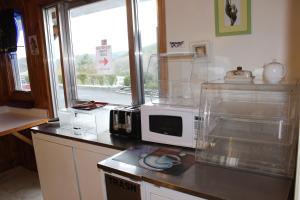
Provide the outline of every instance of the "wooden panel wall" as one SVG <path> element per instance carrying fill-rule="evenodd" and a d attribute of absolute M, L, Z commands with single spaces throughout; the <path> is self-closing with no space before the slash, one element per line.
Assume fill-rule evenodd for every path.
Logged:
<path fill-rule="evenodd" d="M 20 165 L 28 169 L 35 171 L 37 171 L 36 163 L 34 153 L 33 147 L 29 145 L 11 135 L 7 135 L 0 138 L 0 173 L 7 170 L 15 167 Z M 29 131 L 25 131 L 24 133 L 27 137 L 31 137 Z"/>
<path fill-rule="evenodd" d="M 7 86 L 8 81 L 7 76 L 5 76 L 7 73 L 7 68 L 5 67 L 7 62 L 6 63 L 7 57 L 7 55 L 0 54 L 0 105 L 2 105 L 7 101 L 8 95 L 8 84 Z"/>
<path fill-rule="evenodd" d="M 18 165 L 18 149 L 16 140 L 13 136 L 9 135 L 5 136 L 0 138 L 0 172 L 2 172 L 9 169 L 14 167 Z"/>
<path fill-rule="evenodd" d="M 42 17 L 42 11 L 38 0 L 0 0 L 0 9 L 14 8 L 20 11 L 23 15 L 25 30 L 25 37 L 27 48 L 27 58 L 30 82 L 32 91 L 31 93 L 17 92 L 10 92 L 10 88 L 11 84 L 9 84 L 10 62 L 6 55 L 0 55 L 0 105 L 14 100 L 23 101 L 33 101 L 35 107 L 49 110 L 51 114 L 51 100 L 46 57 Z M 13 136 L 7 135 L 9 136 L 0 137 L 0 172 L 14 167 L 18 165 L 22 165 L 30 169 L 35 169 L 36 167 L 33 149 L 32 147 L 20 141 Z M 36 56 L 30 54 L 28 42 L 26 38 L 31 35 L 36 35 L 37 37 L 39 50 L 40 54 Z M 28 132 L 26 135 L 29 136 Z"/>
<path fill-rule="evenodd" d="M 32 90 L 31 94 L 17 93 L 19 92 L 9 93 L 9 86 L 7 83 L 7 74 L 1 72 L 0 83 L 0 93 L 1 95 L 0 100 L 0 104 L 10 100 L 33 100 L 35 107 L 39 108 L 48 109 L 51 113 L 51 97 L 49 79 L 47 67 L 47 62 L 45 49 L 45 42 L 43 30 L 42 12 L 39 0 L 0 0 L 0 9 L 13 8 L 18 9 L 23 15 L 24 24 L 25 28 L 25 37 L 27 48 L 27 58 L 29 74 L 30 81 Z M 36 35 L 38 41 L 39 55 L 31 55 L 29 49 L 29 43 L 26 38 L 31 35 Z M 1 55 L 0 58 L 1 71 L 10 68 L 9 63 L 5 62 L 5 55 Z"/>
<path fill-rule="evenodd" d="M 299 9 L 300 11 L 300 1 L 298 0 L 288 0 L 289 2 L 289 10 L 288 27 L 289 34 L 287 40 L 288 38 L 288 64 L 287 62 L 288 70 L 288 76 L 289 80 L 293 80 L 295 79 L 300 80 L 300 58 L 299 54 L 300 50 L 300 25 L 299 21 L 300 15 Z"/>

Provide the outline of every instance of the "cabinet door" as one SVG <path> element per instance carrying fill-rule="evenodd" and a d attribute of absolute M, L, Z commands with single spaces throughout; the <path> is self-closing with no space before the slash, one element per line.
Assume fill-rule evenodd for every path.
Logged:
<path fill-rule="evenodd" d="M 72 147 L 54 143 L 47 141 L 36 139 L 34 139 L 34 147 L 37 163 L 39 176 L 44 200 L 79 200 L 80 198 L 78 187 L 78 182 L 77 182 L 75 166 L 73 156 L 73 151 Z"/>
<path fill-rule="evenodd" d="M 158 194 L 156 194 L 151 192 L 149 195 L 149 200 L 173 200 L 164 196 L 162 196 Z"/>
<path fill-rule="evenodd" d="M 183 193 L 173 190 L 162 187 L 157 187 L 151 184 L 147 183 L 144 184 L 146 195 L 146 200 L 206 200 L 201 198 L 187 194 Z"/>
<path fill-rule="evenodd" d="M 103 187 L 104 183 L 102 177 L 101 179 L 102 173 L 101 175 L 100 171 L 97 166 L 97 163 L 107 158 L 108 156 L 81 149 L 76 149 L 76 159 L 78 174 L 80 188 L 82 200 L 103 200 L 104 198 L 104 189 Z"/>

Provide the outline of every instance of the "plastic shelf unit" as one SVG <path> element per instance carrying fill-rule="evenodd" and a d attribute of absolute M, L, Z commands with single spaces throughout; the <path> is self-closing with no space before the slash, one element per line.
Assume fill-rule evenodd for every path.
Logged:
<path fill-rule="evenodd" d="M 197 140 L 196 160 L 200 162 L 207 162 L 213 164 L 281 176 L 292 177 L 295 170 L 298 133 L 299 88 L 297 84 L 246 84 L 212 83 L 204 83 L 201 90 L 199 114 L 201 117 Z"/>

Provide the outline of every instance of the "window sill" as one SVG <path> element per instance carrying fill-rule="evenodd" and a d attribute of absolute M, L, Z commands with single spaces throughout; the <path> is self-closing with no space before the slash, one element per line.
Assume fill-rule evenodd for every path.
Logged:
<path fill-rule="evenodd" d="M 30 91 L 13 91 L 9 96 L 9 97 L 6 103 L 5 104 L 9 106 L 24 108 L 33 108 L 34 106 L 34 102 L 32 94 Z"/>

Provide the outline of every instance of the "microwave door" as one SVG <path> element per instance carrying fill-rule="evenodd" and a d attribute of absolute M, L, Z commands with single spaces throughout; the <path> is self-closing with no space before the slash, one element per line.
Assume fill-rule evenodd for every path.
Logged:
<path fill-rule="evenodd" d="M 159 134 L 173 136 L 178 137 L 182 137 L 183 131 L 183 124 L 182 117 L 177 116 L 159 115 L 150 115 L 149 118 L 149 128 L 151 132 L 157 133 Z"/>

